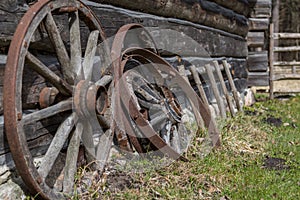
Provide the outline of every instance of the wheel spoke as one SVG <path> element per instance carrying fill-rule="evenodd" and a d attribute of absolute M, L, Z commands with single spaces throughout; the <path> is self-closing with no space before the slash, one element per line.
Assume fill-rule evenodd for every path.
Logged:
<path fill-rule="evenodd" d="M 86 80 L 91 80 L 92 73 L 94 60 L 95 55 L 96 51 L 98 38 L 99 36 L 99 31 L 97 30 L 95 30 L 91 32 L 89 36 L 87 45 L 84 58 L 83 64 L 83 68 L 84 76 Z"/>
<path fill-rule="evenodd" d="M 100 170 L 100 173 L 104 168 L 105 164 L 109 154 L 113 139 L 113 135 L 114 135 L 111 130 L 112 129 L 108 129 L 104 134 L 100 136 L 99 143 L 98 143 L 96 152 L 98 164 L 98 170 Z"/>
<path fill-rule="evenodd" d="M 39 168 L 38 171 L 44 181 L 47 176 L 52 168 L 55 161 L 58 156 L 60 151 L 63 147 L 68 137 L 74 126 L 76 119 L 76 114 L 74 113 L 68 117 L 60 126 L 57 131 L 46 154 L 45 155 Z"/>
<path fill-rule="evenodd" d="M 82 123 L 84 127 L 84 133 L 83 131 L 81 138 L 82 136 L 82 141 L 87 153 L 87 158 L 88 162 L 92 162 L 95 158 L 95 148 L 93 138 L 94 133 L 97 131 L 99 132 L 98 135 L 101 133 L 99 131 L 100 127 L 97 121 L 98 127 L 95 127 L 95 124 L 89 124 L 94 122 L 90 122 L 95 120 L 90 119 L 87 119 Z M 96 121 L 98 120 L 96 119 L 95 119 Z"/>
<path fill-rule="evenodd" d="M 54 105 L 38 111 L 24 116 L 22 120 L 22 121 L 24 125 L 38 121 L 55 115 L 62 112 L 67 111 L 72 109 L 72 100 L 70 99 L 58 103 Z"/>
<path fill-rule="evenodd" d="M 52 71 L 45 65 L 36 57 L 32 54 L 29 52 L 27 52 L 26 57 L 26 58 L 29 63 L 31 68 L 48 81 L 59 90 L 62 94 L 67 95 L 71 95 L 72 93 L 72 89 L 70 85 Z"/>
<path fill-rule="evenodd" d="M 70 141 L 69 146 L 67 151 L 66 164 L 64 168 L 64 173 L 63 188 L 63 192 L 66 194 L 71 194 L 73 189 L 74 181 L 75 174 L 77 170 L 77 162 L 80 144 L 80 139 L 83 132 L 84 127 L 82 123 L 80 121 L 76 126 L 76 130 L 75 130 L 73 135 Z"/>
<path fill-rule="evenodd" d="M 52 15 L 51 13 L 52 12 L 48 13 L 46 18 L 45 21 L 45 25 L 50 38 L 52 43 L 54 44 L 54 47 L 56 51 L 57 55 L 59 61 L 62 66 L 62 70 L 64 75 L 69 83 L 72 83 L 74 80 L 74 74 L 71 68 L 73 67 L 71 66 L 70 65 L 70 60 L 65 46 L 62 39 L 59 31 Z"/>
<path fill-rule="evenodd" d="M 81 64 L 81 56 L 82 58 L 81 51 L 81 38 L 80 33 L 79 18 L 78 11 L 76 11 L 69 14 L 69 18 L 70 34 L 70 46 L 71 44 L 70 52 L 71 58 L 70 62 L 70 66 L 72 66 L 74 71 L 77 76 L 82 74 L 81 69 L 82 71 Z M 77 77 L 76 77 L 77 79 L 79 78 Z"/>

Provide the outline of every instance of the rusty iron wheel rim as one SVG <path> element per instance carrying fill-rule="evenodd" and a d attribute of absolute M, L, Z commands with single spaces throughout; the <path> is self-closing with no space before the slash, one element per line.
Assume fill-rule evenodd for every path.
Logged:
<path fill-rule="evenodd" d="M 26 68 L 25 64 L 25 60 L 32 59 L 30 62 L 36 61 L 32 54 L 29 54 L 29 48 L 31 44 L 31 40 L 34 33 L 44 22 L 46 17 L 50 18 L 52 14 L 57 15 L 53 12 L 64 13 L 71 13 L 77 21 L 82 20 L 90 32 L 94 31 L 98 32 L 99 40 L 104 41 L 105 37 L 99 22 L 92 11 L 80 1 L 74 0 L 65 1 L 61 0 L 42 0 L 35 3 L 26 13 L 21 20 L 14 35 L 9 51 L 5 73 L 4 86 L 4 106 L 5 128 L 8 141 L 17 170 L 30 191 L 33 195 L 37 195 L 44 199 L 59 199 L 66 198 L 64 191 L 57 190 L 51 186 L 46 182 L 47 174 L 45 175 L 41 172 L 37 170 L 27 143 L 24 128 L 27 122 L 34 123 L 34 119 L 38 119 L 36 115 L 23 115 L 22 82 L 23 72 Z M 46 107 L 53 103 L 54 99 L 58 99 L 53 108 L 55 112 L 56 107 L 58 113 L 63 113 L 72 111 L 73 105 L 72 95 L 74 86 L 77 83 L 74 76 L 72 82 L 61 78 L 57 83 L 54 74 L 50 82 L 59 88 L 61 94 L 50 98 L 47 90 L 44 91 L 47 93 L 38 100 L 46 103 L 41 107 Z M 66 123 L 70 124 L 69 132 L 75 134 L 73 129 L 78 119 L 74 111 L 71 115 L 70 112 L 60 125 L 66 127 Z M 106 48 L 106 55 L 109 55 L 108 50 Z M 68 190 L 67 193 L 71 194 L 73 192 Z M 105 82 L 105 84 L 109 84 L 109 80 Z M 46 77 L 45 81 L 50 81 Z M 74 174 L 70 176 L 72 180 Z M 68 139 L 72 136 L 66 136 Z M 45 72 L 37 72 L 42 74 Z M 49 33 L 49 29 L 46 31 Z"/>

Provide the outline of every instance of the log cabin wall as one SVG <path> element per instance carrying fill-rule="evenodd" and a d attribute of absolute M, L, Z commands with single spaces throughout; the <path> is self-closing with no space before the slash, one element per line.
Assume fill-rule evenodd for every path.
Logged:
<path fill-rule="evenodd" d="M 269 27 L 272 10 L 272 0 L 249 0 L 251 8 L 250 16 L 249 21 L 249 31 L 247 37 L 249 53 L 248 60 L 248 68 L 247 66 L 248 73 L 248 77 L 247 82 L 249 87 L 254 86 L 262 87 L 269 86 L 269 68 L 268 49 L 269 31 Z"/>
<path fill-rule="evenodd" d="M 249 18 L 250 8 L 248 0 L 176 0 L 97 0 L 89 1 L 83 0 L 96 14 L 100 20 L 107 37 L 113 36 L 122 25 L 129 23 L 140 23 L 147 27 L 170 29 L 183 33 L 190 37 L 202 46 L 208 53 L 211 57 L 197 57 L 198 54 L 192 49 L 181 55 L 183 61 L 192 61 L 196 63 L 196 67 L 204 66 L 204 64 L 213 60 L 217 60 L 221 63 L 225 58 L 232 66 L 231 71 L 233 75 L 238 91 L 242 93 L 247 87 L 247 67 L 248 45 L 246 38 L 248 34 L 249 26 Z M 2 100 L 3 75 L 9 45 L 15 30 L 20 20 L 33 1 L 29 0 L 1 0 L 0 5 L 0 99 Z M 3 132 L 3 116 L 0 117 L 0 123 L 2 122 L 0 129 L 0 184 L 4 183 L 11 175 L 10 169 L 14 166 Z M 175 56 L 162 53 L 174 66 L 181 64 Z M 214 102 L 214 98 L 210 88 L 206 85 L 205 90 L 209 100 Z M 154 38 L 158 42 L 162 36 L 157 34 Z M 261 23 L 258 23 L 259 30 L 261 30 Z M 0 114 L 3 115 L 3 110 L 0 110 Z M 2 101 L 1 100 L 0 108 L 2 108 Z M 41 141 L 38 137 L 37 141 Z"/>

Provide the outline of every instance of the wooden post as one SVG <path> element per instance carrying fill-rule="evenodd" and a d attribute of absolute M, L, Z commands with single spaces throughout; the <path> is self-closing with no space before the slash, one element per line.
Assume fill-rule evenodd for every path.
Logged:
<path fill-rule="evenodd" d="M 270 79 L 269 83 L 270 87 L 270 92 L 269 97 L 270 99 L 274 99 L 274 68 L 274 39 L 273 35 L 274 33 L 274 26 L 272 22 L 270 25 L 270 38 L 269 55 L 269 68 Z"/>
<path fill-rule="evenodd" d="M 217 86 L 216 81 L 214 77 L 214 75 L 212 71 L 212 66 L 210 64 L 206 64 L 205 66 L 207 74 L 209 78 L 213 91 L 215 97 L 219 108 L 220 110 L 220 114 L 222 118 L 226 118 L 226 111 L 225 109 L 224 102 L 223 102 L 218 89 Z"/>
<path fill-rule="evenodd" d="M 192 74 L 198 90 L 200 95 L 200 97 L 204 103 L 207 107 L 209 110 L 209 103 L 207 97 L 203 88 L 203 86 L 200 79 L 199 74 L 195 66 L 193 64 L 190 68 L 190 70 Z"/>
<path fill-rule="evenodd" d="M 230 110 L 230 112 L 232 116 L 232 118 L 235 114 L 234 108 L 232 104 L 231 97 L 229 94 L 227 89 L 221 72 L 220 67 L 218 63 L 218 61 L 213 61 L 215 68 L 216 71 L 219 79 L 220 81 L 221 86 L 225 97 L 227 101 L 227 104 Z"/>
<path fill-rule="evenodd" d="M 239 111 L 243 111 L 242 106 L 240 104 L 240 99 L 238 95 L 237 90 L 234 83 L 231 73 L 229 69 L 229 65 L 226 60 L 223 60 L 222 62 L 225 69 L 226 74 L 228 78 L 229 83 L 233 94 L 234 99 L 236 103 L 236 106 Z"/>

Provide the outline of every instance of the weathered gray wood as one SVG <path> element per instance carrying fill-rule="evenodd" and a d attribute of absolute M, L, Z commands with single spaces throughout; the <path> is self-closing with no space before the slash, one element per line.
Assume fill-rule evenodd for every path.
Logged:
<path fill-rule="evenodd" d="M 220 66 L 218 62 L 216 61 L 213 62 L 216 72 L 217 72 L 217 75 L 220 81 L 221 87 L 223 91 L 223 93 L 226 99 L 227 103 L 228 106 L 232 117 L 233 115 L 234 117 L 235 113 L 234 108 L 232 104 L 232 101 L 231 96 L 230 96 L 226 87 L 222 73 L 220 69 Z"/>
<path fill-rule="evenodd" d="M 271 79 L 274 81 L 282 80 L 293 79 L 300 79 L 300 74 L 276 74 L 278 75 L 274 75 Z"/>
<path fill-rule="evenodd" d="M 300 51 L 300 46 L 291 46 L 287 47 L 274 47 L 274 52 L 289 52 Z"/>
<path fill-rule="evenodd" d="M 72 94 L 72 91 L 73 93 L 71 86 L 68 84 L 61 78 L 52 71 L 45 65 L 36 57 L 29 52 L 27 52 L 26 57 L 26 58 L 30 65 L 29 66 L 44 78 L 56 87 L 62 94 L 67 94 L 65 95 Z"/>
<path fill-rule="evenodd" d="M 248 4 L 244 1 L 232 0 L 210 0 L 222 6 L 230 9 L 236 12 L 245 16 L 249 16 L 248 15 L 250 11 L 250 8 Z"/>
<path fill-rule="evenodd" d="M 248 74 L 247 83 L 249 87 L 254 86 L 269 86 L 269 81 L 270 79 L 269 72 L 249 72 Z"/>
<path fill-rule="evenodd" d="M 73 114 L 67 118 L 60 126 L 57 131 L 45 155 L 42 160 L 40 167 L 39 167 L 38 171 L 44 181 L 46 177 L 47 177 L 55 161 L 58 156 L 60 151 L 65 143 L 69 135 L 72 130 L 76 120 L 76 116 L 77 115 Z"/>
<path fill-rule="evenodd" d="M 247 39 L 247 43 L 249 47 L 264 47 L 265 43 L 265 39 L 264 34 L 266 33 L 262 32 L 248 32 Z"/>
<path fill-rule="evenodd" d="M 99 4 L 91 2 L 85 2 L 96 14 L 99 19 L 101 19 L 101 23 L 107 37 L 113 36 L 117 31 L 117 29 L 126 23 L 140 23 L 147 27 L 157 27 L 160 29 L 172 29 L 180 33 L 183 32 L 197 42 L 199 46 L 206 50 L 209 55 L 215 57 L 222 57 L 222 56 L 239 58 L 246 57 L 248 53 L 247 48 L 247 43 L 245 39 L 236 35 L 234 35 L 219 29 L 215 29 L 209 24 L 205 26 L 182 20 L 166 18 L 128 10 L 106 5 Z M 25 13 L 20 11 L 20 13 L 12 14 L 6 13 L 2 15 L 0 13 L 0 47 L 7 47 L 16 28 L 20 17 Z M 186 46 L 187 51 L 181 53 L 186 56 L 199 56 L 199 51 L 195 53 L 194 48 L 187 48 Z M 52 49 L 46 46 L 51 44 L 44 41 L 42 49 Z M 174 43 L 182 44 L 181 38 L 175 38 Z M 59 27 L 68 27 L 68 24 L 62 24 L 58 20 L 56 24 L 61 24 Z M 160 34 L 155 39 L 156 42 L 162 41 Z M 88 32 L 83 32 L 82 38 L 88 37 Z M 41 48 L 41 45 L 33 45 L 35 49 Z M 176 50 L 171 49 L 174 53 L 178 52 L 178 48 L 173 48 Z M 8 21 L 13 21 L 13 25 L 7 25 Z M 1 17 L 10 18 L 2 21 Z M 163 46 L 165 50 L 170 50 L 165 48 L 165 42 Z M 1 29 L 1 25 L 4 25 L 3 29 Z M 3 43 L 1 40 L 3 34 Z"/>
<path fill-rule="evenodd" d="M 188 84 L 189 82 L 187 75 L 185 71 L 186 71 L 185 68 L 185 66 L 184 65 L 180 65 L 176 68 L 178 68 L 178 71 L 181 76 L 187 81 Z"/>
<path fill-rule="evenodd" d="M 248 31 L 248 26 L 237 23 L 235 19 L 229 19 L 220 14 L 209 12 L 203 9 L 203 7 L 198 4 L 194 5 L 190 5 L 180 1 L 172 1 L 163 2 L 156 0 L 139 0 L 135 1 L 127 0 L 93 0 L 94 2 L 101 3 L 105 3 L 129 9 L 141 11 L 165 17 L 169 17 L 187 20 L 193 22 L 209 26 L 232 33 L 243 36 L 247 36 L 246 35 Z"/>
<path fill-rule="evenodd" d="M 204 90 L 200 79 L 199 74 L 195 66 L 193 64 L 190 68 L 190 70 L 192 74 L 196 84 L 198 90 L 200 95 L 200 97 L 204 103 L 206 107 L 209 107 L 209 103 L 206 95 Z"/>
<path fill-rule="evenodd" d="M 50 117 L 62 112 L 67 111 L 72 109 L 73 102 L 72 99 L 70 99 L 68 100 L 62 101 L 54 105 L 40 110 L 27 115 L 23 116 L 22 120 L 23 124 L 26 124 L 33 123 L 40 120 Z"/>
<path fill-rule="evenodd" d="M 18 0 L 1 0 L 0 3 L 0 10 L 8 11 L 9 12 L 13 12 L 17 10 L 18 6 Z"/>
<path fill-rule="evenodd" d="M 85 80 L 91 80 L 93 68 L 95 53 L 96 53 L 97 43 L 99 35 L 99 31 L 97 30 L 93 31 L 92 31 L 89 36 L 87 45 L 84 58 L 83 65 L 83 69 Z"/>
<path fill-rule="evenodd" d="M 69 14 L 69 18 L 70 36 L 70 66 L 72 66 L 74 71 L 76 75 L 80 74 L 82 69 L 81 65 L 82 59 L 81 39 L 80 32 L 79 18 L 78 11 L 76 11 Z"/>
<path fill-rule="evenodd" d="M 226 111 L 224 105 L 224 103 L 222 99 L 216 83 L 216 81 L 214 77 L 214 75 L 212 71 L 212 66 L 210 64 L 206 64 L 208 65 L 205 65 L 205 68 L 210 81 L 211 87 L 212 85 L 213 92 L 219 108 L 221 117 L 224 118 L 226 118 Z"/>
<path fill-rule="evenodd" d="M 63 190 L 64 193 L 67 194 L 71 194 L 73 190 L 74 180 L 75 175 L 77 170 L 77 165 L 76 167 L 78 155 L 79 151 L 80 141 L 84 128 L 83 124 L 80 122 L 76 124 L 76 129 L 74 132 L 69 144 L 67 152 L 67 156 L 65 165 L 64 170 Z"/>
<path fill-rule="evenodd" d="M 268 52 L 266 51 L 262 51 L 260 52 L 250 52 L 248 58 L 247 63 L 248 67 L 248 71 L 253 72 L 264 72 L 268 70 L 269 63 L 268 62 Z"/>
<path fill-rule="evenodd" d="M 273 39 L 300 39 L 300 33 L 273 33 Z"/>
<path fill-rule="evenodd" d="M 290 61 L 292 62 L 284 61 L 277 61 L 279 62 L 274 62 L 273 65 L 276 66 L 300 66 L 300 61 Z"/>
<path fill-rule="evenodd" d="M 230 69 L 229 65 L 226 60 L 223 60 L 222 62 L 225 69 L 226 74 L 230 85 L 230 87 L 232 91 L 233 96 L 236 104 L 236 106 L 239 111 L 243 111 L 243 109 L 241 105 L 240 104 L 240 99 L 238 95 L 238 93 L 236 87 L 232 78 L 232 76 L 229 69 Z"/>
<path fill-rule="evenodd" d="M 269 26 L 269 22 L 270 23 L 268 18 L 249 18 L 249 31 L 263 31 L 268 30 Z"/>
<path fill-rule="evenodd" d="M 74 81 L 76 72 L 73 71 L 73 66 L 70 66 L 70 59 L 65 46 L 62 39 L 59 31 L 53 17 L 51 13 L 48 13 L 46 18 L 45 21 L 45 25 L 50 38 L 52 43 L 53 44 L 58 57 L 59 61 L 62 66 L 62 70 L 64 75 L 69 83 L 71 83 Z"/>

